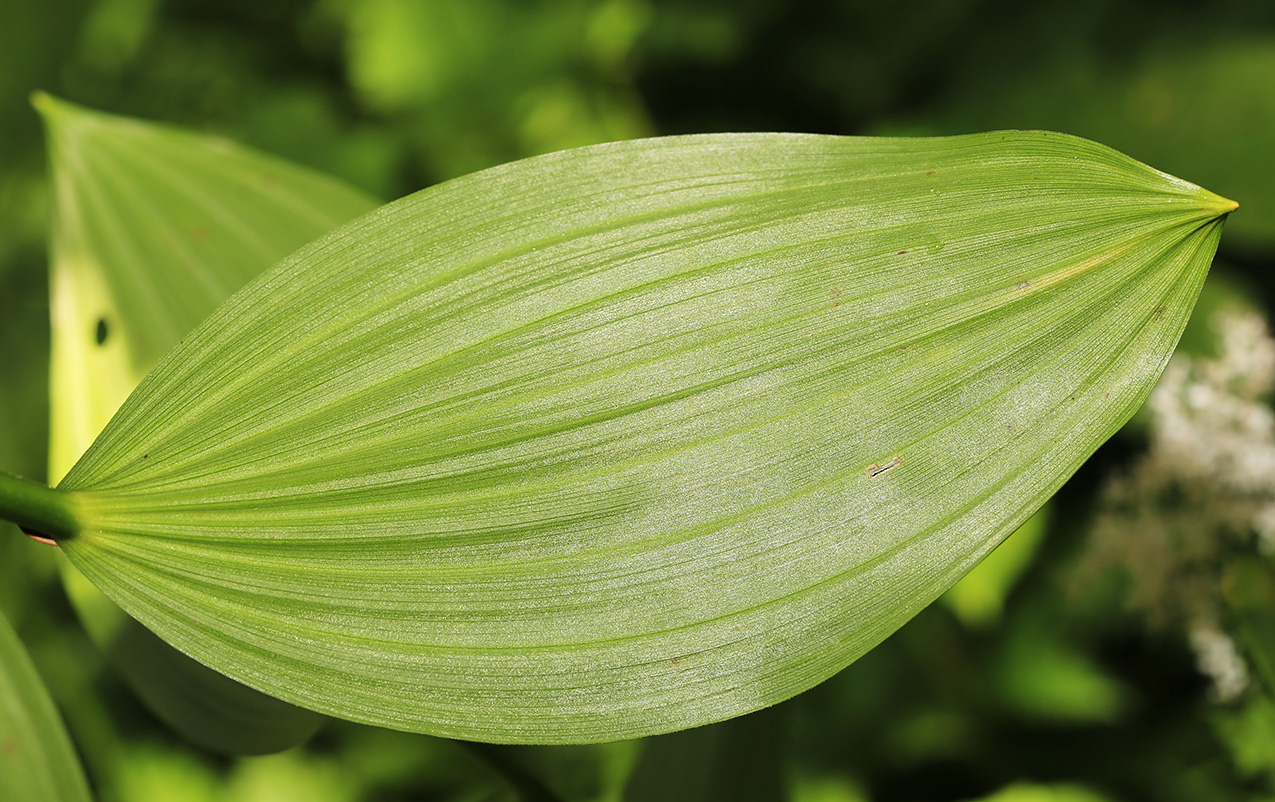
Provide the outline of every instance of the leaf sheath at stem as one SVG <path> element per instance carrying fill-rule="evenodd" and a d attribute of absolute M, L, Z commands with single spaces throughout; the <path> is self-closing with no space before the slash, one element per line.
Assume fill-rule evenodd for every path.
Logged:
<path fill-rule="evenodd" d="M 73 537 L 80 530 L 80 524 L 74 513 L 70 494 L 27 479 L 0 472 L 0 518 L 13 522 L 25 531 L 45 536 L 55 541 Z"/>

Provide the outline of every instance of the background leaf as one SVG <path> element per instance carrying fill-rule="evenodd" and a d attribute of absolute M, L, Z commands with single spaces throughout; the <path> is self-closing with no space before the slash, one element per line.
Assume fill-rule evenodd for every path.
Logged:
<path fill-rule="evenodd" d="M 74 748 L 41 678 L 7 619 L 0 614 L 0 798 L 13 802 L 86 802 L 90 797 L 86 780 Z"/>
<path fill-rule="evenodd" d="M 929 603 L 1034 511 L 1143 401 L 1183 328 L 1232 203 L 1092 143 L 1053 133 L 1000 133 L 932 140 L 736 135 L 651 140 L 561 152 L 449 182 L 386 207 L 302 249 L 236 295 L 158 366 L 65 479 L 86 524 L 64 547 L 77 568 L 165 638 L 243 681 L 305 706 L 364 722 L 472 739 L 544 742 L 606 740 L 683 728 L 748 712 L 791 696 L 841 669 Z"/>
<path fill-rule="evenodd" d="M 623 798 L 624 802 L 655 802 L 676 798 L 688 802 L 779 802 L 785 799 L 782 754 L 782 731 L 786 722 L 786 707 L 773 707 L 740 718 L 645 740 L 644 750 L 629 779 Z"/>
<path fill-rule="evenodd" d="M 368 197 L 333 180 L 217 139 L 94 112 L 41 95 L 36 101 L 48 124 L 56 203 L 52 277 L 52 366 L 50 474 L 55 480 L 65 473 L 153 363 L 234 290 L 296 247 L 374 205 Z M 321 718 L 263 695 L 206 668 L 164 644 L 68 567 L 64 574 L 68 594 L 92 638 L 155 713 L 190 740 L 217 751 L 253 754 L 280 750 L 311 735 Z"/>
<path fill-rule="evenodd" d="M 1000 618 L 1010 591 L 1029 563 L 1045 533 L 1048 504 L 1034 515 L 940 598 L 968 627 L 984 627 L 996 623 Z"/>

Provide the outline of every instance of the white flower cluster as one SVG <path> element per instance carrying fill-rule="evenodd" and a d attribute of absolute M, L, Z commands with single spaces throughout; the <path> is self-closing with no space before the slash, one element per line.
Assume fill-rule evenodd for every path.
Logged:
<path fill-rule="evenodd" d="M 1227 311 L 1211 320 L 1219 339 L 1218 356 L 1208 359 L 1175 354 L 1148 403 L 1151 416 L 1148 452 L 1127 475 L 1113 479 L 1107 487 L 1080 573 L 1120 566 L 1129 578 L 1129 603 L 1159 625 L 1177 621 L 1185 626 L 1202 672 L 1212 678 L 1214 695 L 1223 701 L 1237 698 L 1247 684 L 1247 671 L 1238 651 L 1221 625 L 1220 567 L 1226 552 L 1256 541 L 1260 551 L 1275 555 L 1275 415 L 1264 399 L 1275 386 L 1275 345 L 1261 316 L 1251 312 Z"/>
<path fill-rule="evenodd" d="M 1218 314 L 1214 320 L 1220 340 L 1219 357 L 1205 360 L 1175 355 L 1149 401 L 1152 420 L 1150 460 L 1164 478 L 1206 489 L 1205 495 L 1220 502 L 1247 499 L 1260 503 L 1255 520 L 1266 522 L 1258 531 L 1270 548 L 1275 548 L 1275 415 L 1263 399 L 1275 385 L 1275 346 L 1261 317 L 1253 313 Z"/>

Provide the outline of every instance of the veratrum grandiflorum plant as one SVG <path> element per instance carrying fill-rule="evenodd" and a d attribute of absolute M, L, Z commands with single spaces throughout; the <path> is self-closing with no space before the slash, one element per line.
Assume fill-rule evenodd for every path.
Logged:
<path fill-rule="evenodd" d="M 737 133 L 622 142 L 543 155 L 446 182 L 370 212 L 300 246 L 371 203 L 296 174 L 267 179 L 216 160 L 229 147 L 44 100 L 55 166 L 54 379 L 104 394 L 96 410 L 54 412 L 54 455 L 66 472 L 55 488 L 10 477 L 0 478 L 0 515 L 53 542 L 90 582 L 166 642 L 242 684 L 302 708 L 380 726 L 493 742 L 556 743 L 615 740 L 697 726 L 768 706 L 815 685 L 866 652 L 956 581 L 1042 504 L 1143 403 L 1180 336 L 1234 203 L 1089 141 L 1050 132 L 999 132 L 929 140 Z M 224 260 L 245 265 L 280 260 L 237 291 Z M 231 214 L 237 203 L 258 204 L 256 217 Z M 242 188 L 191 189 L 216 178 Z"/>

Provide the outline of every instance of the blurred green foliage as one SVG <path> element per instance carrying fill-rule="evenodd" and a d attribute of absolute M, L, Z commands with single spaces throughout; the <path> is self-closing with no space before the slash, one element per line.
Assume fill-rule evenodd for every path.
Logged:
<path fill-rule="evenodd" d="M 6 356 L 0 393 L 0 467 L 36 477 L 45 474 L 48 336 L 45 244 L 48 200 L 41 129 L 27 98 L 37 88 L 94 107 L 216 132 L 340 177 L 382 198 L 398 196 L 442 179 L 525 155 L 607 139 L 710 130 L 795 130 L 847 134 L 964 132 L 1002 127 L 1046 127 L 1091 137 L 1242 203 L 1223 237 L 1221 256 L 1255 305 L 1269 307 L 1275 258 L 1275 5 L 1266 0 L 1045 0 L 925 0 L 888 4 L 854 0 L 207 0 L 4 0 L 0 8 L 0 338 Z M 1034 539 L 1021 533 L 949 603 L 933 606 L 879 648 L 825 684 L 775 710 L 710 731 L 600 747 L 479 751 L 433 739 L 333 722 L 306 746 L 272 757 L 227 761 L 183 744 L 146 713 L 80 633 L 56 580 L 51 551 L 6 528 L 0 535 L 0 609 L 14 623 L 62 710 L 100 800 L 507 800 L 540 787 L 569 800 L 639 799 L 678 775 L 703 800 L 746 767 L 758 777 L 733 797 L 821 802 L 932 800 L 1004 802 L 1193 801 L 1275 799 L 1275 708 L 1268 670 L 1253 668 L 1249 693 L 1227 707 L 1211 702 L 1181 631 L 1149 629 L 1123 606 L 1118 583 L 1067 581 L 1102 483 L 1140 447 L 1134 437 L 1106 445 L 1061 493 Z M 1232 578 L 1236 614 L 1251 631 L 1266 627 L 1259 571 Z"/>

